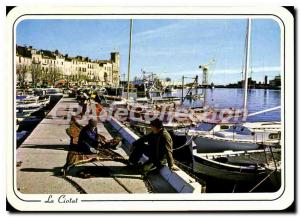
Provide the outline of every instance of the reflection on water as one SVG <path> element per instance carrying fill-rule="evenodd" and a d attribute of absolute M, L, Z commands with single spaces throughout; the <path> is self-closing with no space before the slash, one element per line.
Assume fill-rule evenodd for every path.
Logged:
<path fill-rule="evenodd" d="M 244 90 L 239 88 L 217 88 L 213 89 L 198 89 L 198 93 L 206 93 L 206 96 L 204 100 L 198 100 L 196 101 L 188 99 L 184 100 L 184 105 L 188 106 L 197 107 L 205 105 L 208 106 L 212 106 L 216 108 L 237 108 L 241 109 L 243 105 Z M 276 107 L 281 105 L 281 90 L 257 89 L 249 89 L 248 94 L 248 112 L 249 114 L 271 108 Z M 276 110 L 249 117 L 247 121 L 281 121 L 281 109 Z M 181 97 L 181 90 L 179 89 L 174 93 L 165 93 L 164 96 L 176 96 Z M 188 90 L 184 88 L 184 96 Z M 196 94 L 196 89 L 192 90 L 193 94 Z"/>

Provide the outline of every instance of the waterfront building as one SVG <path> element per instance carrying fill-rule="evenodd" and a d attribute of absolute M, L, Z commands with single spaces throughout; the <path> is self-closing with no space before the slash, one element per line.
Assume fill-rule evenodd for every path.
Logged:
<path fill-rule="evenodd" d="M 267 85 L 268 83 L 268 77 L 269 76 L 265 75 L 264 80 L 264 84 Z"/>
<path fill-rule="evenodd" d="M 274 79 L 269 81 L 269 85 L 273 88 L 280 89 L 281 85 L 281 77 L 279 74 L 277 77 L 276 75 Z"/>
<path fill-rule="evenodd" d="M 251 88 L 255 88 L 257 84 L 257 82 L 250 77 L 248 79 L 248 87 Z M 241 80 L 240 82 L 239 80 L 236 87 L 241 88 L 245 87 L 244 86 L 244 80 Z"/>
<path fill-rule="evenodd" d="M 38 50 L 31 47 L 16 45 L 16 61 L 17 83 L 33 84 L 53 84 L 60 79 L 68 80 L 66 81 L 70 82 L 84 84 L 90 84 L 106 86 L 118 86 L 120 81 L 120 56 L 118 52 L 112 52 L 110 60 L 92 60 L 87 57 L 78 56 L 74 57 L 69 57 L 68 54 L 62 54 L 57 50 L 53 51 L 45 50 Z"/>

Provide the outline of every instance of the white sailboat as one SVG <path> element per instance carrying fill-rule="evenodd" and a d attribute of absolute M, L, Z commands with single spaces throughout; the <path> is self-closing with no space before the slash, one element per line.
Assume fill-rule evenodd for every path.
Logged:
<path fill-rule="evenodd" d="M 178 136 L 186 136 L 188 140 L 192 139 L 196 143 L 198 152 L 202 153 L 215 152 L 219 152 L 229 150 L 233 150 L 237 151 L 242 150 L 252 150 L 260 148 L 263 145 L 279 145 L 280 141 L 281 122 L 257 122 L 255 123 L 225 123 L 221 124 L 211 123 L 201 123 L 198 127 L 189 130 L 183 129 L 176 130 L 174 133 Z"/>

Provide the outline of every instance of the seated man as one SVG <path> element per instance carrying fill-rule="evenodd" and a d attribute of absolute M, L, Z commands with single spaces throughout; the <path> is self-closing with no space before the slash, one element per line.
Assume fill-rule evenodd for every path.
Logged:
<path fill-rule="evenodd" d="M 98 144 L 100 141 L 99 142 L 99 137 L 97 131 L 97 121 L 92 119 L 91 118 L 86 126 L 82 128 L 79 135 L 78 146 L 81 152 L 88 154 L 92 153 L 96 154 L 100 153 L 97 150 Z"/>
<path fill-rule="evenodd" d="M 121 139 L 117 138 L 113 139 L 114 140 L 107 141 L 104 136 L 101 136 L 97 131 L 97 121 L 93 119 L 90 119 L 88 123 L 89 124 L 82 128 L 79 135 L 78 145 L 80 150 L 81 151 L 86 154 L 98 154 L 99 152 L 97 149 L 101 147 L 107 148 L 111 148 L 116 149 L 120 144 Z"/>
<path fill-rule="evenodd" d="M 73 116 L 70 123 L 70 127 L 66 131 L 68 135 L 69 135 L 71 139 L 65 165 L 62 168 L 62 172 L 64 176 L 66 176 L 66 172 L 72 167 L 76 165 L 102 159 L 103 160 L 123 160 L 123 157 L 116 153 L 110 150 L 110 148 L 117 149 L 120 144 L 121 139 L 118 137 L 112 140 L 106 140 L 105 137 L 97 133 L 97 123 L 94 119 L 90 119 L 88 124 L 84 127 L 77 123 L 75 117 Z"/>
<path fill-rule="evenodd" d="M 129 164 L 138 166 L 141 170 L 141 172 L 145 174 L 151 170 L 156 168 L 159 169 L 167 162 L 170 169 L 174 171 L 180 170 L 174 163 L 174 160 L 172 155 L 173 147 L 173 142 L 171 137 L 167 130 L 163 128 L 163 123 L 158 119 L 154 119 L 150 124 L 152 132 L 149 134 L 142 137 L 136 141 L 132 144 L 133 148 L 133 152 L 131 154 L 129 158 Z"/>

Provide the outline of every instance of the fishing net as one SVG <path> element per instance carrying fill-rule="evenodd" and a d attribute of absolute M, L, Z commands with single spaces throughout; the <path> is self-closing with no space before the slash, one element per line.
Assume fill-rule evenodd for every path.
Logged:
<path fill-rule="evenodd" d="M 81 151 L 78 143 L 80 131 L 84 127 L 78 123 L 75 118 L 76 117 L 72 117 L 69 128 L 66 129 L 67 134 L 70 136 L 70 143 L 68 152 L 65 165 L 63 167 L 65 171 L 66 171 L 71 167 L 76 165 L 94 161 L 120 161 L 122 162 L 126 160 L 119 154 L 113 151 L 112 148 L 114 148 L 120 143 L 121 139 L 122 138 L 116 138 L 112 140 L 103 142 L 97 146 L 98 154 L 88 153 L 84 153 Z M 99 135 L 101 140 L 104 141 L 104 137 L 100 135 Z"/>

